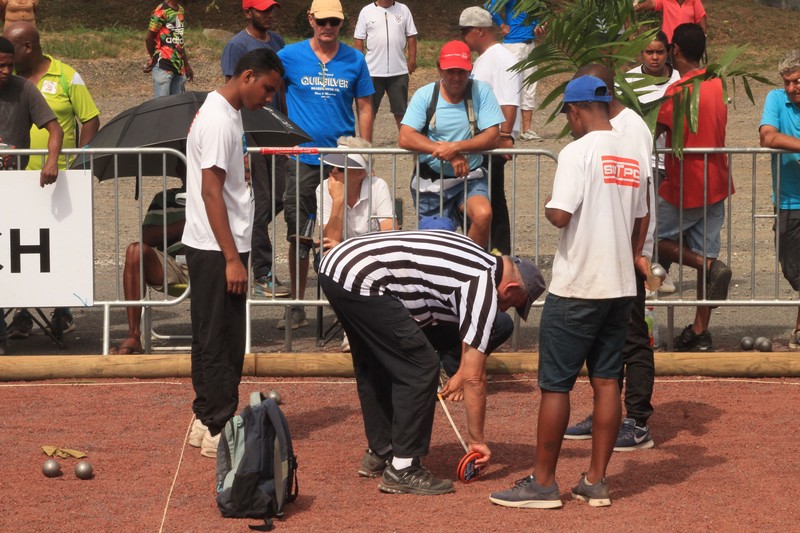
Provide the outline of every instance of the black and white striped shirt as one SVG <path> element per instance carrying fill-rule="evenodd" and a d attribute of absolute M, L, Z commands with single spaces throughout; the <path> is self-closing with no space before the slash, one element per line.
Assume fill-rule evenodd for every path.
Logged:
<path fill-rule="evenodd" d="M 486 253 L 469 238 L 453 232 L 443 231 L 398 231 L 376 233 L 348 239 L 327 253 L 321 264 L 320 272 L 349 291 L 365 296 L 375 296 L 388 293 L 398 298 L 421 327 L 434 322 L 458 322 L 460 338 L 468 345 L 485 352 L 498 306 L 497 301 L 496 278 L 499 258 Z"/>

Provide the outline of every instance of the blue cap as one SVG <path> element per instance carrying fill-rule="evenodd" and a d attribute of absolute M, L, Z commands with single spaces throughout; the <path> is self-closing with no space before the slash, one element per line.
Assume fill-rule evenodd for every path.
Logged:
<path fill-rule="evenodd" d="M 612 97 L 605 83 L 597 77 L 585 75 L 572 80 L 568 83 L 564 92 L 563 101 L 564 105 L 561 112 L 566 112 L 567 108 L 566 104 L 578 102 L 611 102 Z"/>
<path fill-rule="evenodd" d="M 423 217 L 419 222 L 418 227 L 419 230 L 439 230 L 456 231 L 456 225 L 450 218 L 435 215 Z"/>

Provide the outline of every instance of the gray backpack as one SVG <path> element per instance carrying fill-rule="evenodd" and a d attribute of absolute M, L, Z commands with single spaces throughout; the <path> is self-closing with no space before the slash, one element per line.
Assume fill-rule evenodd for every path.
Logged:
<path fill-rule="evenodd" d="M 217 456 L 216 474 L 217 484 L 217 503 L 223 517 L 265 519 L 265 526 L 249 526 L 253 529 L 266 530 L 272 529 L 272 517 L 282 517 L 285 503 L 294 501 L 298 493 L 296 470 L 297 463 L 287 422 L 280 408 L 274 400 L 267 398 L 260 392 L 253 392 L 250 397 L 250 404 L 226 424 L 220 439 Z"/>

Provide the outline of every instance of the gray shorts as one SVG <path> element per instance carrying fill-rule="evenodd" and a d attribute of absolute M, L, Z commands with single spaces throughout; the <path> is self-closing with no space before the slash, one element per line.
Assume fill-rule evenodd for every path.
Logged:
<path fill-rule="evenodd" d="M 790 284 L 795 291 L 800 291 L 800 210 L 780 210 L 778 214 L 778 223 L 779 231 L 777 236 L 778 256 L 782 271 L 785 278 Z M 773 227 L 776 232 L 778 228 Z"/>
<path fill-rule="evenodd" d="M 316 214 L 317 210 L 316 188 L 328 174 L 330 167 L 324 166 L 321 179 L 320 174 L 320 167 L 316 165 L 310 165 L 290 159 L 287 164 L 286 171 L 286 186 L 283 201 L 284 216 L 287 227 L 287 240 L 291 241 L 290 237 L 300 233 L 307 220 L 310 213 Z M 299 212 L 298 209 L 298 197 L 299 199 Z M 297 224 L 299 218 L 299 230 Z"/>
<path fill-rule="evenodd" d="M 683 232 L 684 244 L 697 254 L 712 258 L 719 257 L 721 246 L 721 230 L 725 221 L 725 199 L 707 206 L 707 211 L 702 207 L 681 210 L 659 196 L 658 201 L 658 239 L 679 242 L 679 234 Z"/>
<path fill-rule="evenodd" d="M 407 107 L 409 88 L 409 74 L 402 75 L 387 77 L 372 77 L 373 86 L 375 91 L 372 97 L 373 112 L 377 114 L 384 92 L 388 95 L 391 113 L 398 116 L 404 116 Z"/>
<path fill-rule="evenodd" d="M 618 379 L 623 369 L 623 350 L 627 334 L 629 318 L 635 297 L 627 297 L 597 300 L 566 298 L 548 293 L 542 312 L 540 326 L 540 349 L 538 375 L 538 385 L 543 390 L 557 392 L 568 392 L 572 389 L 585 361 L 590 378 Z"/>

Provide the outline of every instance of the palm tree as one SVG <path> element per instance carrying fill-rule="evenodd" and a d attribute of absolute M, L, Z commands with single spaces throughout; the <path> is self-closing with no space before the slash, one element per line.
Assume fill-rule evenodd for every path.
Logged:
<path fill-rule="evenodd" d="M 536 71 L 524 80 L 529 84 L 554 76 L 561 76 L 566 79 L 549 92 L 539 106 L 546 107 L 561 97 L 567 83 L 566 75 L 570 78 L 578 68 L 591 63 L 602 64 L 614 72 L 618 98 L 623 104 L 639 113 L 654 131 L 659 105 L 667 98 L 674 98 L 675 117 L 672 149 L 679 157 L 683 150 L 683 129 L 685 120 L 693 132 L 697 132 L 698 108 L 701 81 L 717 77 L 722 80 L 723 96 L 728 102 L 728 80 L 735 92 L 736 80 L 740 78 L 747 97 L 754 103 L 749 80 L 770 84 L 768 80 L 737 65 L 736 61 L 747 45 L 730 47 L 718 61 L 707 65 L 705 75 L 696 77 L 686 82 L 680 91 L 645 105 L 640 104 L 636 90 L 667 80 L 647 75 L 625 76 L 626 67 L 636 62 L 640 53 L 653 39 L 658 30 L 652 19 L 637 20 L 631 0 L 519 0 L 516 11 L 527 13 L 527 21 L 537 21 L 547 30 L 541 43 L 536 46 L 527 59 L 515 66 L 519 71 L 536 66 Z M 548 118 L 548 123 L 556 118 L 561 108 L 558 104 Z M 495 11 L 501 9 L 508 0 L 502 0 L 494 6 Z M 567 132 L 566 126 L 561 135 Z"/>

